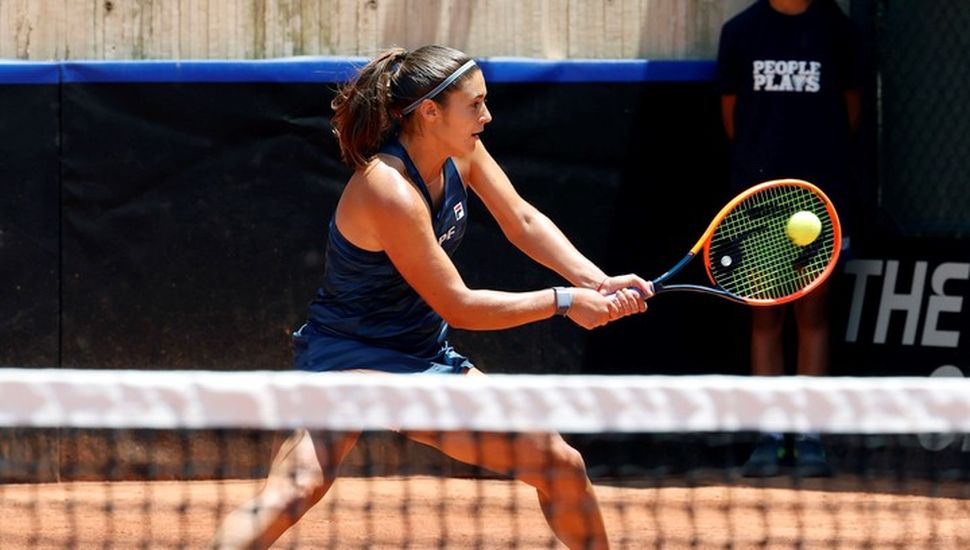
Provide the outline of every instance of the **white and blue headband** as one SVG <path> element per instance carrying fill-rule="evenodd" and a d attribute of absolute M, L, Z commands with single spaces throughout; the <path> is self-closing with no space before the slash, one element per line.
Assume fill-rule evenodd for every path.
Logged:
<path fill-rule="evenodd" d="M 427 93 L 407 106 L 402 111 L 402 115 L 407 115 L 416 110 L 421 103 L 425 100 L 434 98 L 470 69 L 476 65 L 475 60 L 469 60 Z"/>

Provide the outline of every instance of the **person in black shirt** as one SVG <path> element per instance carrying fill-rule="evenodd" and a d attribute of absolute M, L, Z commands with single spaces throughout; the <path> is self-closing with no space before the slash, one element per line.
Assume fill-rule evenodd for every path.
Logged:
<path fill-rule="evenodd" d="M 719 44 L 717 78 L 725 130 L 731 142 L 731 183 L 735 192 L 764 181 L 783 178 L 805 179 L 817 185 L 832 199 L 840 213 L 846 235 L 850 231 L 855 192 L 850 175 L 850 139 L 858 123 L 860 104 L 850 21 L 833 0 L 759 0 L 723 25 Z M 828 284 L 793 304 L 798 336 L 797 373 L 801 375 L 825 375 L 828 371 L 829 353 Z M 782 333 L 787 306 L 752 308 L 751 357 L 753 375 L 781 375 L 784 371 Z M 789 458 L 782 434 L 764 434 L 741 472 L 750 476 L 776 476 Z M 824 449 L 817 434 L 801 434 L 795 438 L 793 458 L 797 475 L 822 476 L 831 474 Z"/>

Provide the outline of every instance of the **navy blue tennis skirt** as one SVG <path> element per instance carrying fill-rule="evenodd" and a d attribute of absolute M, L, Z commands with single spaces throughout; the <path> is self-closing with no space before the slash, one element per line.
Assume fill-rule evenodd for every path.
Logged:
<path fill-rule="evenodd" d="M 446 342 L 428 356 L 418 356 L 387 348 L 372 345 L 352 339 L 338 337 L 324 333 L 307 324 L 293 333 L 294 351 L 294 367 L 299 370 L 319 372 L 328 371 L 339 371 L 364 369 L 394 373 L 431 373 L 464 374 L 474 366 L 466 357 L 458 353 Z"/>

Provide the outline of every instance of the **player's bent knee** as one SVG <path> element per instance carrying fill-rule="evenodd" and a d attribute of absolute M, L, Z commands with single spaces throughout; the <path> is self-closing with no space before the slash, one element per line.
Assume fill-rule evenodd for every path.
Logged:
<path fill-rule="evenodd" d="M 585 478 L 586 468 L 584 459 L 579 451 L 564 442 L 560 443 L 562 444 L 557 445 L 553 452 L 554 460 L 554 465 L 566 472 L 578 473 Z"/>
<path fill-rule="evenodd" d="M 575 497 L 587 492 L 588 482 L 585 463 L 580 453 L 575 449 L 564 442 L 551 448 L 545 467 L 535 476 L 531 480 L 523 479 L 543 493 L 563 497 Z"/>

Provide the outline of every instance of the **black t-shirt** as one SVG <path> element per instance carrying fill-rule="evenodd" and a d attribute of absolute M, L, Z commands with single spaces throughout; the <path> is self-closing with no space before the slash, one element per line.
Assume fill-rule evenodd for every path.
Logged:
<path fill-rule="evenodd" d="M 737 190 L 770 179 L 797 178 L 813 181 L 837 201 L 847 194 L 848 177 L 849 127 L 843 92 L 856 88 L 856 71 L 849 20 L 832 0 L 816 0 L 800 15 L 788 15 L 775 11 L 766 0 L 761 0 L 727 22 L 722 29 L 718 53 L 717 83 L 720 94 L 737 96 L 734 115 L 735 133 L 732 149 L 732 183 Z"/>

